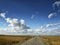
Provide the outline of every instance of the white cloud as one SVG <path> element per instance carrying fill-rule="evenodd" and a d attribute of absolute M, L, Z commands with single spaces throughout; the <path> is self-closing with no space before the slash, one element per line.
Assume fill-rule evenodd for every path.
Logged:
<path fill-rule="evenodd" d="M 50 13 L 48 16 L 49 19 L 55 16 L 57 16 L 56 13 Z"/>
<path fill-rule="evenodd" d="M 25 24 L 25 20 L 23 19 L 21 19 L 20 22 L 21 24 Z"/>
<path fill-rule="evenodd" d="M 19 31 L 26 29 L 30 28 L 26 26 L 24 20 L 22 18 L 19 23 L 18 19 L 14 18 L 6 18 L 6 21 L 10 24 L 8 26 L 13 28 L 15 30 L 21 30 Z M 22 24 L 24 25 L 21 25 Z"/>
<path fill-rule="evenodd" d="M 3 17 L 5 16 L 1 17 L 5 19 L 8 24 L 9 25 L 5 28 L 0 28 L 0 34 L 4 34 L 13 35 L 53 35 L 60 34 L 60 32 L 55 28 L 57 30 L 53 31 L 55 30 L 48 30 L 48 27 L 57 26 L 55 25 L 60 25 L 60 21 L 59 23 L 49 24 L 48 24 L 44 26 L 46 27 L 42 26 L 38 29 L 33 30 L 28 27 L 25 23 L 25 20 L 23 19 L 22 18 L 19 22 L 19 19 L 15 18 L 5 18 L 7 16 Z M 50 18 L 51 18 L 51 17 L 50 16 Z M 46 28 L 47 28 L 47 29 L 46 30 Z"/>
<path fill-rule="evenodd" d="M 44 26 L 39 27 L 42 29 L 43 27 Z"/>
<path fill-rule="evenodd" d="M 55 11 L 56 7 L 58 9 L 56 11 L 60 12 L 60 1 L 57 1 L 53 3 L 53 8 Z"/>
<path fill-rule="evenodd" d="M 6 18 L 5 20 L 9 23 L 18 23 L 18 19 L 14 18 Z"/>
<path fill-rule="evenodd" d="M 56 27 L 59 25 L 60 25 L 59 21 L 58 23 L 48 24 L 47 23 L 44 27 L 43 25 L 41 29 L 41 26 L 39 29 L 35 29 L 33 32 L 36 36 L 36 34 L 39 35 L 59 35 L 60 33 L 60 28 Z M 49 27 L 53 27 L 54 28 L 49 28 Z M 59 29 L 59 30 L 58 31 L 58 29 Z"/>
<path fill-rule="evenodd" d="M 60 25 L 60 21 L 59 23 L 49 24 L 46 25 L 46 28 L 51 27 L 58 25 Z"/>
<path fill-rule="evenodd" d="M 55 24 L 48 24 L 47 23 L 46 28 L 49 27 L 53 26 Z"/>
<path fill-rule="evenodd" d="M 7 26 L 14 28 L 14 30 L 21 30 L 19 28 L 19 24 L 18 19 L 14 18 L 7 18 L 5 19 L 8 24 L 9 22 L 9 25 Z"/>
<path fill-rule="evenodd" d="M 37 33 L 43 32 L 43 30 L 37 29 L 34 31 Z"/>
<path fill-rule="evenodd" d="M 59 8 L 60 4 L 60 1 L 57 1 L 53 3 L 53 6 L 57 5 Z"/>
<path fill-rule="evenodd" d="M 28 33 L 32 33 L 34 31 L 32 29 L 28 29 L 27 31 Z"/>
<path fill-rule="evenodd" d="M 3 18 L 5 18 L 5 14 L 7 13 L 0 13 L 0 16 Z"/>
<path fill-rule="evenodd" d="M 19 22 L 19 19 L 15 18 L 6 18 L 6 17 L 5 13 L 1 13 L 1 15 L 0 16 L 5 19 L 8 24 L 8 26 L 6 28 L 0 29 L 0 31 L 5 32 L 6 34 L 9 33 L 7 34 L 11 33 L 10 34 L 15 32 L 16 33 L 18 34 L 20 32 L 21 33 L 26 32 L 27 29 L 31 29 L 27 26 L 26 26 L 24 18 L 23 20 L 22 18 Z M 2 31 L 2 30 L 3 30 L 4 31 Z"/>

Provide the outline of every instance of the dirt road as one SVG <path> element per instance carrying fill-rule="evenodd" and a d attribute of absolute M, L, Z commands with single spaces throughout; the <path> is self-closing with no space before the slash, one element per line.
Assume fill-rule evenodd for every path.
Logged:
<path fill-rule="evenodd" d="M 34 37 L 34 38 L 28 40 L 22 44 L 20 45 L 47 45 L 45 44 L 44 43 L 39 37 Z"/>

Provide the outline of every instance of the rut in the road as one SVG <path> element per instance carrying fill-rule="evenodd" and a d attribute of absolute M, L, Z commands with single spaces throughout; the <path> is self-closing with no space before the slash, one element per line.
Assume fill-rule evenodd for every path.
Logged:
<path fill-rule="evenodd" d="M 36 38 L 33 38 L 27 41 L 20 45 L 45 45 L 43 41 L 39 39 L 41 38 L 38 37 L 34 37 Z"/>

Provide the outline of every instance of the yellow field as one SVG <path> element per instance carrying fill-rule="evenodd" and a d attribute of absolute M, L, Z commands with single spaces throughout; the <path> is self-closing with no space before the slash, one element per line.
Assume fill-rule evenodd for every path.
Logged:
<path fill-rule="evenodd" d="M 20 44 L 33 37 L 34 36 L 2 36 L 1 34 L 0 39 L 0 45 L 6 45 L 4 44 L 10 45 L 18 43 L 20 43 Z"/>
<path fill-rule="evenodd" d="M 4 35 L 0 36 L 0 45 L 8 45 L 19 44 L 17 43 L 21 44 L 26 41 L 32 38 L 34 38 L 34 36 L 2 36 Z M 39 36 L 41 40 L 42 39 L 47 45 L 60 45 L 60 36 Z M 35 37 L 36 37 L 36 36 L 35 35 Z"/>
<path fill-rule="evenodd" d="M 43 37 L 39 37 L 49 45 L 60 45 L 60 36 L 41 36 Z"/>

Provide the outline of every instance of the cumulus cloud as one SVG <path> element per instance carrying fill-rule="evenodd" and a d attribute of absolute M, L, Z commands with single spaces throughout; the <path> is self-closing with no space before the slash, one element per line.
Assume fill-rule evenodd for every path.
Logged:
<path fill-rule="evenodd" d="M 18 19 L 14 18 L 6 18 L 5 20 L 9 23 L 18 23 Z"/>
<path fill-rule="evenodd" d="M 5 18 L 6 22 L 9 23 L 8 26 L 9 27 L 14 30 L 20 30 L 18 19 L 14 18 Z"/>
<path fill-rule="evenodd" d="M 23 19 L 21 19 L 20 22 L 21 24 L 25 24 L 25 20 Z"/>
<path fill-rule="evenodd" d="M 7 13 L 0 13 L 0 16 L 4 18 L 5 18 L 5 14 Z"/>
<path fill-rule="evenodd" d="M 28 27 L 24 24 L 24 20 L 21 20 L 21 22 L 17 21 L 19 20 L 14 18 L 13 19 L 9 19 L 5 20 L 10 24 L 8 26 L 13 28 L 14 30 L 18 30 L 23 31 L 21 30 L 26 30 L 30 27 Z"/>
<path fill-rule="evenodd" d="M 57 30 L 48 30 L 48 27 L 57 26 L 55 25 L 60 25 L 60 23 L 48 24 L 44 27 L 45 26 L 41 26 L 39 29 L 31 30 L 33 29 L 29 29 L 31 28 L 29 27 L 25 24 L 25 20 L 24 19 L 20 19 L 20 20 L 16 18 L 6 18 L 5 14 L 2 14 L 5 16 L 1 16 L 0 14 L 1 17 L 5 19 L 8 24 L 9 25 L 5 28 L 0 28 L 0 34 L 13 35 L 53 35 L 60 34 L 59 30 L 60 32 L 60 30 L 56 29 Z M 47 29 L 46 30 L 46 28 L 47 28 Z"/>
<path fill-rule="evenodd" d="M 48 16 L 49 19 L 55 16 L 57 16 L 56 13 L 50 13 Z"/>
<path fill-rule="evenodd" d="M 3 30 L 5 30 L 2 32 L 6 32 L 9 33 L 7 32 L 11 33 L 9 32 L 13 33 L 14 33 L 14 32 L 18 34 L 17 32 L 24 33 L 22 32 L 26 32 L 27 29 L 31 29 L 25 24 L 25 20 L 23 19 L 22 18 L 19 22 L 19 19 L 15 18 L 7 18 L 5 13 L 1 13 L 0 16 L 1 17 L 5 19 L 8 24 L 8 26 L 6 28 L 0 29 L 0 31 Z"/>

